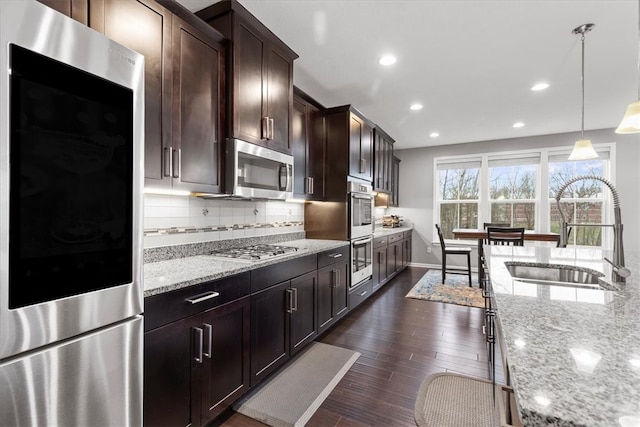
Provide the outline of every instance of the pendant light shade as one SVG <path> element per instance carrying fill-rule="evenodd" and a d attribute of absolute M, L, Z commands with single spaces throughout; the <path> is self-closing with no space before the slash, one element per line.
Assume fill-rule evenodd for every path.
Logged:
<path fill-rule="evenodd" d="M 584 138 L 584 73 L 584 63 L 585 51 L 584 46 L 585 34 L 594 28 L 595 24 L 590 23 L 584 24 L 572 30 L 572 34 L 581 34 L 582 50 L 582 72 L 581 76 L 582 90 L 581 139 L 576 142 L 570 155 L 568 160 L 585 160 L 597 158 L 598 156 L 592 145 L 590 140 Z"/>
<path fill-rule="evenodd" d="M 586 139 L 580 139 L 575 142 L 573 149 L 568 159 L 569 160 L 584 160 L 597 158 L 598 156 L 592 145 L 590 140 Z"/>
<path fill-rule="evenodd" d="M 640 1 L 639 3 L 638 9 L 639 17 L 638 23 L 639 28 L 638 43 L 639 47 L 638 48 L 638 100 L 629 104 L 622 120 L 615 132 L 619 134 L 627 134 L 640 133 Z"/>
<path fill-rule="evenodd" d="M 629 104 L 627 108 L 624 116 L 620 124 L 615 131 L 616 133 L 621 134 L 631 134 L 640 132 L 640 100 Z"/>

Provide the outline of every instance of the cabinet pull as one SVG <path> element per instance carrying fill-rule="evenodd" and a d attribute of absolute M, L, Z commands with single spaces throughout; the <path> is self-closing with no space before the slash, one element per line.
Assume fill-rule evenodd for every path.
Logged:
<path fill-rule="evenodd" d="M 312 177 L 307 177 L 305 178 L 306 182 L 306 194 L 313 195 L 314 193 L 314 178 Z"/>
<path fill-rule="evenodd" d="M 164 147 L 164 155 L 163 162 L 164 160 L 163 169 L 163 173 L 164 177 L 171 177 L 172 173 L 171 170 L 172 166 L 172 155 L 173 151 L 171 147 Z"/>
<path fill-rule="evenodd" d="M 363 291 L 359 294 L 358 295 L 362 297 L 366 295 L 367 293 L 366 289 L 365 291 Z"/>
<path fill-rule="evenodd" d="M 174 159 L 172 159 L 172 177 L 175 178 L 180 178 L 181 174 L 181 149 L 177 149 L 179 150 L 173 150 L 174 153 L 178 152 L 177 153 L 177 161 L 174 161 Z"/>
<path fill-rule="evenodd" d="M 212 358 L 212 326 L 213 325 L 204 323 L 204 328 L 206 332 L 207 342 L 207 346 L 206 344 L 207 349 L 206 352 L 202 352 L 204 356 L 210 359 Z"/>
<path fill-rule="evenodd" d="M 293 311 L 293 301 L 292 299 L 293 293 L 291 289 L 286 289 L 285 291 L 287 295 L 287 303 L 286 312 L 291 314 Z"/>
<path fill-rule="evenodd" d="M 360 159 L 360 173 L 365 173 L 366 169 L 366 159 Z"/>
<path fill-rule="evenodd" d="M 344 255 L 341 253 L 334 253 L 336 254 L 331 254 L 327 256 L 333 258 L 334 258 L 334 259 L 342 257 Z"/>
<path fill-rule="evenodd" d="M 262 136 L 261 134 L 262 139 L 268 140 L 269 138 L 269 118 L 265 116 L 264 118 L 263 116 L 261 130 Z"/>
<path fill-rule="evenodd" d="M 275 123 L 273 118 L 270 118 L 269 121 L 270 128 L 269 133 L 269 139 L 273 140 L 275 138 L 274 131 Z"/>
<path fill-rule="evenodd" d="M 292 310 L 293 312 L 297 312 L 298 308 L 298 289 L 296 288 L 292 288 L 292 295 L 293 293 L 292 299 L 293 303 L 292 306 Z"/>
<path fill-rule="evenodd" d="M 195 297 L 187 298 L 185 301 L 191 304 L 196 304 L 219 296 L 220 295 L 218 292 L 210 291 L 199 295 L 193 296 Z"/>
<path fill-rule="evenodd" d="M 309 194 L 313 195 L 314 193 L 314 178 L 312 177 L 310 177 L 311 187 L 310 193 Z"/>
<path fill-rule="evenodd" d="M 332 284 L 332 288 L 336 288 L 340 287 L 340 271 L 336 269 L 333 269 L 332 272 L 333 276 L 332 279 L 333 283 Z"/>
<path fill-rule="evenodd" d="M 203 359 L 203 329 L 195 327 L 193 329 L 195 333 L 196 353 L 196 357 L 195 355 L 194 360 L 198 363 L 202 363 Z"/>

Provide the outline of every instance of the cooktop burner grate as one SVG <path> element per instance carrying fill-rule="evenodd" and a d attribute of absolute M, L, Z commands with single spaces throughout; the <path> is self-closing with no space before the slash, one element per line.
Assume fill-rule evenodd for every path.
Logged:
<path fill-rule="evenodd" d="M 217 257 L 237 260 L 252 261 L 257 261 L 269 259 L 293 253 L 298 251 L 298 248 L 294 247 L 277 245 L 261 244 L 263 245 L 254 245 L 238 248 L 223 249 L 210 252 L 210 255 Z"/>

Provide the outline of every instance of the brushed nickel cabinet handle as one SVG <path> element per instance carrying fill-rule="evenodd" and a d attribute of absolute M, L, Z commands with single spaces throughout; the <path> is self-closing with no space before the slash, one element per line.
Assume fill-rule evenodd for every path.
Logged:
<path fill-rule="evenodd" d="M 334 253 L 336 254 L 331 254 L 327 256 L 335 259 L 342 257 L 344 255 L 341 253 Z"/>
<path fill-rule="evenodd" d="M 269 139 L 273 140 L 274 138 L 275 140 L 275 131 L 274 133 L 275 122 L 273 118 L 270 118 L 269 120 L 270 128 Z"/>
<path fill-rule="evenodd" d="M 180 178 L 181 174 L 181 149 L 177 149 L 179 150 L 173 150 L 174 153 L 177 153 L 177 161 L 173 161 L 176 159 L 172 159 L 172 177 L 175 178 Z"/>
<path fill-rule="evenodd" d="M 358 295 L 362 297 L 366 295 L 367 293 L 367 291 L 364 291 L 359 294 Z"/>
<path fill-rule="evenodd" d="M 172 173 L 171 171 L 172 167 L 173 158 L 172 154 L 173 152 L 172 147 L 164 147 L 163 166 L 163 173 L 164 177 L 171 177 Z"/>
<path fill-rule="evenodd" d="M 207 349 L 206 352 L 202 352 L 204 356 L 210 359 L 212 358 L 212 325 L 210 324 L 205 323 L 204 325 L 204 329 L 206 332 L 207 343 L 206 345 Z"/>
<path fill-rule="evenodd" d="M 210 291 L 190 298 L 187 298 L 185 301 L 191 304 L 195 304 L 211 299 L 218 297 L 220 295 L 218 292 Z"/>
<path fill-rule="evenodd" d="M 269 117 L 266 116 L 262 118 L 261 135 L 262 139 L 268 140 L 269 138 Z"/>
<path fill-rule="evenodd" d="M 360 159 L 360 173 L 365 173 L 366 169 L 366 159 Z"/>
<path fill-rule="evenodd" d="M 292 288 L 293 293 L 292 300 L 293 301 L 292 310 L 293 312 L 297 312 L 298 310 L 298 289 L 296 288 Z"/>
<path fill-rule="evenodd" d="M 203 329 L 195 327 L 193 329 L 195 333 L 196 353 L 196 357 L 195 355 L 194 360 L 198 363 L 202 363 L 203 359 L 203 336 L 204 332 Z"/>

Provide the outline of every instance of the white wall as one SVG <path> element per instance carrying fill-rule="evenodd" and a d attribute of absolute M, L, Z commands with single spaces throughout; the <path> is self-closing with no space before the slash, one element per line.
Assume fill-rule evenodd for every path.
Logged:
<path fill-rule="evenodd" d="M 299 203 L 291 203 L 280 201 L 237 201 L 213 199 L 203 199 L 194 197 L 144 194 L 144 244 L 145 248 L 238 238 L 259 236 L 304 231 L 304 205 Z M 218 231 L 202 231 L 203 228 L 220 226 L 227 229 Z"/>
<path fill-rule="evenodd" d="M 433 200 L 433 169 L 434 157 L 495 152 L 515 150 L 560 147 L 571 147 L 574 141 L 579 138 L 579 132 L 531 137 L 439 146 L 395 151 L 394 154 L 401 159 L 399 201 L 400 207 L 387 209 L 386 214 L 398 214 L 414 223 L 412 262 L 435 265 L 440 265 L 440 249 L 434 225 Z M 640 251 L 640 225 L 638 220 L 640 216 L 640 135 L 617 135 L 611 129 L 585 132 L 585 137 L 590 138 L 593 144 L 616 142 L 616 169 L 612 181 L 620 196 L 621 211 L 624 228 L 623 237 L 626 253 Z M 427 246 L 432 246 L 432 253 L 427 252 Z"/>

